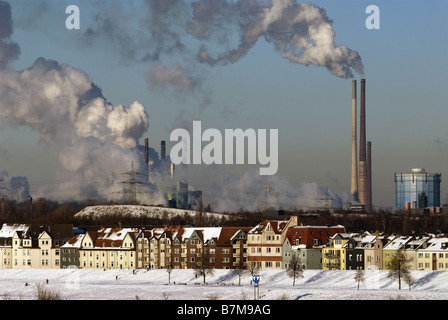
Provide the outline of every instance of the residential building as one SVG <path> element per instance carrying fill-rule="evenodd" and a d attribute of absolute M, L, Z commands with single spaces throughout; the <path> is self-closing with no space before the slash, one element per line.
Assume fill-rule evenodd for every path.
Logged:
<path fill-rule="evenodd" d="M 347 270 L 364 270 L 364 251 L 363 242 L 364 238 L 355 236 L 348 239 L 348 241 L 344 244 L 343 248 L 345 248 L 345 256 L 346 254 L 345 261 L 346 261 L 345 268 Z"/>
<path fill-rule="evenodd" d="M 191 228 L 187 227 L 180 230 L 175 235 L 173 232 L 172 260 L 173 268 L 195 268 L 200 264 L 205 264 L 211 267 L 218 269 L 245 268 L 247 261 L 247 248 L 246 244 L 247 238 L 247 234 L 251 228 L 229 227 L 215 227 Z"/>
<path fill-rule="evenodd" d="M 247 248 L 248 250 L 248 261 L 253 267 L 267 269 L 279 269 L 283 268 L 283 253 L 282 251 L 284 242 L 289 228 L 294 227 L 298 225 L 298 216 L 293 216 L 288 220 L 281 221 L 273 220 L 266 220 L 260 223 L 248 232 Z"/>
<path fill-rule="evenodd" d="M 412 236 L 398 236 L 400 237 L 396 237 L 386 244 L 383 248 L 383 270 L 390 270 L 391 266 L 391 262 L 399 250 L 403 250 L 404 252 L 406 243 L 412 240 Z"/>
<path fill-rule="evenodd" d="M 40 268 L 39 260 L 40 262 L 40 249 L 37 247 L 35 238 L 34 240 L 29 233 L 17 230 L 14 234 L 12 238 L 12 268 Z"/>
<path fill-rule="evenodd" d="M 345 245 L 349 240 L 351 238 L 357 235 L 352 233 L 338 233 L 331 237 L 328 245 L 322 249 L 322 254 L 323 258 L 322 269 L 327 270 L 346 270 L 346 249 Z"/>
<path fill-rule="evenodd" d="M 363 242 L 364 244 L 364 270 L 382 270 L 383 264 L 383 253 L 382 255 L 384 245 L 388 242 L 387 236 L 380 234 L 374 235 L 366 235 Z"/>
<path fill-rule="evenodd" d="M 421 237 L 414 236 L 411 240 L 405 243 L 404 248 L 405 253 L 408 261 L 408 265 L 409 269 L 414 270 L 418 270 L 418 250 L 426 248 L 428 245 L 428 241 L 432 238 L 429 236 L 419 236 Z"/>
<path fill-rule="evenodd" d="M 291 260 L 294 256 L 299 260 L 303 269 L 322 269 L 322 248 L 327 245 L 331 237 L 338 233 L 344 233 L 346 229 L 342 226 L 334 226 L 330 227 L 324 226 L 295 226 L 288 229 L 286 237 L 282 248 L 283 254 L 283 268 L 289 268 Z"/>
<path fill-rule="evenodd" d="M 81 242 L 81 246 L 79 250 L 80 254 L 80 268 L 99 268 L 122 269 L 136 268 L 135 240 L 140 230 L 136 228 L 125 228 L 119 227 L 117 228 L 102 228 L 97 231 L 87 231 Z"/>
<path fill-rule="evenodd" d="M 175 236 L 173 240 L 173 250 L 174 254 L 173 259 L 173 268 L 190 269 L 196 268 L 200 264 L 205 264 L 216 267 L 217 256 L 221 257 L 220 252 L 216 252 L 216 244 L 221 232 L 222 227 L 207 227 L 199 228 L 187 227 L 181 229 Z M 207 246 L 207 251 L 204 251 L 205 246 Z M 230 257 L 228 251 L 226 257 Z"/>
<path fill-rule="evenodd" d="M 13 261 L 12 240 L 15 233 L 23 234 L 28 235 L 30 232 L 30 225 L 26 224 L 14 224 L 4 223 L 0 231 L 0 268 L 13 268 Z M 16 261 L 18 259 L 16 254 Z"/>
<path fill-rule="evenodd" d="M 427 245 L 425 248 L 421 248 L 417 249 L 417 266 L 418 270 L 441 270 L 445 271 L 448 270 L 448 238 L 443 237 L 441 238 L 433 238 L 427 241 Z"/>
<path fill-rule="evenodd" d="M 73 237 L 68 242 L 61 246 L 61 268 L 80 268 L 80 250 L 83 238 L 84 238 L 85 234 L 78 234 Z"/>
<path fill-rule="evenodd" d="M 39 259 L 40 268 L 61 268 L 61 251 L 60 247 L 53 247 L 53 240 L 51 236 L 45 231 L 39 235 L 38 240 L 38 246 L 40 254 Z"/>

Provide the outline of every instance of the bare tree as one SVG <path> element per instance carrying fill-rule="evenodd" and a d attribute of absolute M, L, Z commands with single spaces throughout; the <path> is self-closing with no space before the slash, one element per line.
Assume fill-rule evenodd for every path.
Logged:
<path fill-rule="evenodd" d="M 409 272 L 405 274 L 404 279 L 407 284 L 408 284 L 409 288 L 410 291 L 412 286 L 416 281 L 416 279 L 412 276 L 410 272 Z"/>
<path fill-rule="evenodd" d="M 393 280 L 397 279 L 399 283 L 399 288 L 401 291 L 401 280 L 403 279 L 407 279 L 407 277 L 410 277 L 410 273 L 408 263 L 409 263 L 409 259 L 407 259 L 405 254 L 402 249 L 399 249 L 391 261 L 391 267 L 387 276 L 389 278 Z"/>
<path fill-rule="evenodd" d="M 203 282 L 205 285 L 206 281 L 206 277 L 209 275 L 213 275 L 215 271 L 214 266 L 214 261 L 212 261 L 208 248 L 203 248 L 202 252 L 198 252 L 196 263 L 194 267 L 194 272 L 195 276 L 200 276 L 203 278 Z"/>
<path fill-rule="evenodd" d="M 241 280 L 242 276 L 250 273 L 250 270 L 244 268 L 239 265 L 232 269 L 232 273 L 238 276 L 239 277 L 239 281 L 238 285 L 240 286 L 241 284 Z"/>
<path fill-rule="evenodd" d="M 364 274 L 364 270 L 360 269 L 358 269 L 357 268 L 356 273 L 354 278 L 356 282 L 357 281 L 358 290 L 359 290 L 360 282 L 364 282 L 365 280 Z"/>
<path fill-rule="evenodd" d="M 195 227 L 202 227 L 206 225 L 206 215 L 204 214 L 203 205 L 202 201 L 199 201 L 198 207 L 197 211 L 195 215 L 194 222 Z"/>
<path fill-rule="evenodd" d="M 168 278 L 169 282 L 167 283 L 170 283 L 170 280 L 171 274 L 173 270 L 172 266 L 171 264 L 167 265 L 166 270 L 166 271 L 168 274 Z"/>
<path fill-rule="evenodd" d="M 249 273 L 251 276 L 250 284 L 252 285 L 252 276 L 257 274 L 259 270 L 259 265 L 257 261 L 248 261 L 247 264 L 247 269 Z"/>
<path fill-rule="evenodd" d="M 301 261 L 300 257 L 299 259 L 296 254 L 292 253 L 292 257 L 290 261 L 289 265 L 286 271 L 286 272 L 288 276 L 293 278 L 293 286 L 295 286 L 296 277 L 297 278 L 303 278 L 303 269 Z"/>

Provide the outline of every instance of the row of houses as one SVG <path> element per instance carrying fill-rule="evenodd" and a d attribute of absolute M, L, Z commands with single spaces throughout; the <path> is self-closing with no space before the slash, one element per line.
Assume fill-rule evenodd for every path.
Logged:
<path fill-rule="evenodd" d="M 403 253 L 407 261 L 409 270 L 448 270 L 448 238 L 444 236 L 426 235 L 399 236 L 395 235 L 371 234 L 366 232 L 361 234 L 339 233 L 332 237 L 327 246 L 322 249 L 322 269 L 332 269 L 347 270 L 351 269 L 380 270 L 389 270 L 393 259 L 399 250 Z"/>
<path fill-rule="evenodd" d="M 368 269 L 372 270 L 389 269 L 392 259 L 398 250 L 403 250 L 410 262 L 410 268 L 417 270 L 448 270 L 448 238 L 431 235 L 421 236 L 403 236 L 363 233 L 346 233 L 344 226 L 307 226 L 299 225 L 298 217 L 292 217 L 288 220 L 264 220 L 254 227 L 171 227 L 147 229 L 117 227 L 75 232 L 71 225 L 59 225 L 34 228 L 28 225 L 14 224 L 3 224 L 0 234 L 0 268 L 75 268 L 98 269 L 135 269 L 139 268 L 152 269 L 191 269 L 199 266 L 224 269 L 246 268 L 255 269 L 286 269 L 298 260 L 303 269 Z"/>

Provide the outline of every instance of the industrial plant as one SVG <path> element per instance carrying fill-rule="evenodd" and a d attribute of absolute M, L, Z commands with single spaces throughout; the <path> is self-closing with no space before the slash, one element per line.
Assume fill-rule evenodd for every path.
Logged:
<path fill-rule="evenodd" d="M 160 146 L 160 157 L 161 165 L 159 169 L 160 177 L 156 184 L 157 191 L 165 195 L 168 203 L 168 207 L 180 209 L 192 209 L 196 210 L 202 201 L 202 190 L 189 190 L 189 184 L 185 180 L 176 178 L 175 171 L 175 166 L 166 155 L 166 141 L 162 140 Z M 145 162 L 149 170 L 153 167 L 155 159 L 150 159 L 149 154 L 149 139 L 145 137 Z"/>

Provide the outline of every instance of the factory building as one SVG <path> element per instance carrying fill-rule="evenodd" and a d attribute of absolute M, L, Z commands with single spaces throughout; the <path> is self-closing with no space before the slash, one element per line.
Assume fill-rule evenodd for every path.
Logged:
<path fill-rule="evenodd" d="M 183 179 L 176 178 L 175 172 L 176 168 L 175 166 L 166 155 L 166 141 L 162 140 L 160 144 L 160 155 L 159 164 L 157 170 L 161 175 L 156 184 L 157 191 L 165 195 L 169 208 L 188 209 L 196 210 L 202 201 L 202 190 L 189 190 L 189 183 Z M 150 171 L 156 159 L 151 159 L 149 155 L 149 139 L 145 138 L 145 162 L 149 167 Z"/>
<path fill-rule="evenodd" d="M 407 173 L 395 173 L 395 189 L 396 207 L 398 210 L 417 209 L 432 207 L 440 207 L 440 192 L 441 174 L 437 173 L 429 173 L 421 168 L 415 168 Z"/>

